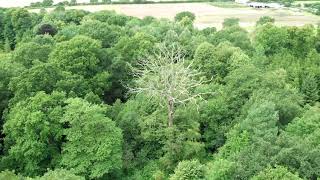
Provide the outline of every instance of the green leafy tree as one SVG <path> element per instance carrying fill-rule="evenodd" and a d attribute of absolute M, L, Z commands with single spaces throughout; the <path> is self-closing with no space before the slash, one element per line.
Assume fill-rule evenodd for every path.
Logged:
<path fill-rule="evenodd" d="M 226 42 L 225 42 L 218 45 L 215 50 L 215 57 L 214 55 L 215 60 L 213 64 L 211 61 L 212 65 L 212 69 L 211 69 L 213 77 L 216 78 L 217 81 L 220 81 L 228 75 L 230 71 L 232 63 L 231 61 L 234 53 L 237 51 L 239 51 L 239 49 L 233 46 L 230 43 Z"/>
<path fill-rule="evenodd" d="M 70 5 L 77 5 L 77 0 L 71 0 L 70 3 Z"/>
<path fill-rule="evenodd" d="M 278 119 L 278 115 L 275 110 L 275 106 L 273 103 L 265 101 L 266 102 L 258 102 L 251 107 L 246 118 L 244 119 L 229 132 L 228 138 L 226 144 L 222 147 L 221 147 L 219 152 L 218 157 L 222 157 L 232 162 L 241 162 L 240 164 L 236 163 L 234 168 L 234 172 L 232 175 L 233 178 L 238 177 L 236 178 L 246 179 L 263 170 L 270 162 L 270 158 L 277 153 L 277 146 L 273 146 L 273 145 L 277 138 L 278 130 L 277 123 Z"/>
<path fill-rule="evenodd" d="M 52 52 L 49 57 L 49 63 L 51 63 L 60 70 L 64 71 L 64 80 L 60 82 L 58 86 L 63 89 L 60 90 L 69 92 L 73 89 L 75 89 L 71 91 L 77 92 L 78 96 L 83 96 L 91 91 L 100 96 L 103 96 L 104 92 L 108 90 L 110 86 L 110 73 L 106 70 L 104 65 L 102 51 L 100 42 L 85 36 L 77 36 L 68 41 L 59 43 Z M 81 84 L 81 88 L 77 89 L 75 85 L 80 85 Z"/>
<path fill-rule="evenodd" d="M 186 28 L 187 29 L 192 29 L 193 23 L 193 21 L 187 16 L 183 17 L 179 22 L 179 26 L 180 24 L 181 26 Z"/>
<path fill-rule="evenodd" d="M 71 10 L 66 10 L 64 16 L 64 21 L 69 24 L 73 24 L 72 23 L 79 25 L 86 15 L 88 15 L 88 12 L 84 10 L 69 9 Z"/>
<path fill-rule="evenodd" d="M 274 23 L 275 21 L 275 19 L 269 16 L 262 16 L 262 18 L 261 16 L 257 22 L 256 21 L 256 26 L 261 25 L 263 25 L 269 23 Z"/>
<path fill-rule="evenodd" d="M 185 55 L 187 59 L 192 58 L 194 54 L 196 49 L 201 43 L 206 42 L 206 38 L 204 36 L 200 35 L 193 36 L 192 30 L 193 28 L 191 23 L 188 29 L 187 26 L 180 34 L 178 37 L 178 41 L 185 53 Z M 171 40 L 172 44 L 177 43 L 174 39 Z M 170 42 L 171 41 L 167 42 L 170 43 Z"/>
<path fill-rule="evenodd" d="M 298 57 L 302 57 L 302 58 L 307 56 L 309 52 L 315 48 L 316 35 L 315 32 L 316 31 L 314 27 L 312 26 L 307 26 L 307 25 L 300 28 L 295 27 L 291 27 L 287 28 L 287 30 L 289 37 L 288 48 L 291 52 L 294 55 Z"/>
<path fill-rule="evenodd" d="M 124 141 L 123 146 L 123 159 L 125 163 L 123 165 L 123 169 L 128 172 L 137 170 L 137 167 L 143 166 L 152 159 L 160 158 L 162 153 L 162 142 L 157 140 L 164 138 L 163 131 L 164 128 L 162 124 L 165 123 L 165 118 L 163 119 L 161 118 L 164 116 L 156 112 L 158 106 L 157 103 L 149 100 L 144 95 L 139 95 L 132 99 L 128 100 L 125 104 L 121 104 L 118 100 L 113 106 L 113 108 L 116 124 L 122 129 Z M 148 169 L 148 165 L 146 165 L 146 169 Z M 137 172 L 137 176 L 141 173 Z M 162 120 L 160 123 L 159 120 Z"/>
<path fill-rule="evenodd" d="M 45 7 L 52 6 L 54 2 L 53 0 L 43 0 L 42 5 Z"/>
<path fill-rule="evenodd" d="M 203 29 L 202 28 L 201 33 L 202 33 L 207 36 L 209 36 L 217 32 L 217 29 L 214 27 L 208 27 Z"/>
<path fill-rule="evenodd" d="M 4 22 L 5 18 L 5 9 L 2 9 L 1 7 L 0 12 L 0 21 L 1 19 L 0 27 L 1 31 L 0 29 L 0 46 L 1 44 L 0 48 L 1 47 L 0 49 L 3 49 L 5 42 L 4 32 L 5 24 L 5 20 Z"/>
<path fill-rule="evenodd" d="M 10 81 L 9 87 L 12 92 L 14 92 L 14 96 L 12 100 L 11 99 L 11 103 L 15 103 L 25 99 L 26 98 L 33 96 L 39 91 L 43 91 L 50 94 L 56 87 L 57 82 L 62 79 L 62 72 L 56 67 L 51 64 L 41 64 L 33 66 L 33 67 L 22 72 Z"/>
<path fill-rule="evenodd" d="M 57 42 L 61 42 L 70 40 L 76 36 L 80 34 L 80 30 L 77 25 L 72 24 L 64 27 L 60 30 L 58 32 L 55 36 L 55 38 Z"/>
<path fill-rule="evenodd" d="M 96 73 L 99 68 L 98 67 L 100 61 L 99 56 L 99 52 L 101 47 L 101 43 L 88 37 L 84 36 L 77 36 L 69 41 L 60 43 L 56 47 L 50 55 L 49 61 L 55 64 L 62 70 L 72 72 L 72 73 L 82 75 L 86 77 L 91 77 Z"/>
<path fill-rule="evenodd" d="M 299 176 L 290 172 L 287 168 L 281 166 L 277 166 L 274 168 L 269 167 L 262 171 L 258 174 L 251 178 L 253 180 L 302 180 Z"/>
<path fill-rule="evenodd" d="M 12 19 L 12 15 L 14 11 L 14 9 L 9 9 L 9 10 L 5 12 L 5 15 L 3 19 L 4 25 L 3 34 L 5 43 L 4 48 L 5 51 L 8 52 L 9 52 L 14 49 L 14 48 L 16 44 L 16 31 L 15 33 L 14 28 L 11 19 Z"/>
<path fill-rule="evenodd" d="M 315 179 L 320 176 L 318 171 L 320 166 L 319 161 L 319 156 L 320 152 L 319 149 L 320 145 L 318 140 L 316 139 L 320 137 L 319 129 L 320 125 L 319 121 L 320 113 L 320 107 L 310 107 L 302 116 L 295 119 L 287 126 L 284 133 L 282 133 L 277 143 L 282 147 L 279 153 L 275 157 L 277 164 L 288 167 L 291 171 L 299 173 L 300 177 L 308 179 Z"/>
<path fill-rule="evenodd" d="M 192 160 L 188 161 L 183 161 L 178 164 L 173 175 L 171 175 L 170 180 L 199 180 L 204 179 L 204 166 L 197 160 Z"/>
<path fill-rule="evenodd" d="M 280 52 L 287 47 L 289 39 L 289 35 L 286 29 L 270 24 L 267 24 L 258 29 L 255 40 L 257 44 L 261 46 L 264 50 L 266 55 L 272 55 Z"/>
<path fill-rule="evenodd" d="M 6 52 L 10 52 L 12 49 L 12 43 L 10 43 L 9 39 L 6 39 L 5 41 L 4 48 L 5 53 Z"/>
<path fill-rule="evenodd" d="M 66 101 L 68 105 L 65 108 L 65 112 L 60 122 L 70 126 L 63 131 L 67 141 L 63 144 L 62 153 L 61 165 L 68 169 L 73 169 L 74 172 L 92 179 L 101 177 L 121 168 L 122 144 L 122 136 L 121 129 L 118 128 L 113 121 L 105 116 L 106 109 L 99 105 L 94 105 L 84 100 L 78 98 L 70 99 Z"/>
<path fill-rule="evenodd" d="M 215 73 L 213 72 L 215 68 L 213 67 L 218 63 L 213 62 L 215 61 L 215 47 L 211 44 L 207 42 L 204 42 L 198 46 L 195 52 L 194 59 L 194 65 L 195 67 L 200 69 L 201 71 L 205 73 L 208 78 L 215 76 Z"/>
<path fill-rule="evenodd" d="M 78 176 L 77 176 L 72 173 L 72 172 L 62 169 L 56 169 L 54 170 L 50 170 L 40 177 L 31 178 L 27 177 L 22 177 L 21 175 L 17 175 L 13 172 L 7 170 L 0 173 L 0 179 L 11 180 L 58 180 L 56 179 L 63 180 L 83 180 L 86 178 Z"/>
<path fill-rule="evenodd" d="M 197 111 L 197 106 L 193 103 L 189 103 L 185 105 L 185 107 L 181 106 L 176 108 L 175 113 L 175 122 L 174 127 L 167 128 L 163 130 L 164 137 L 165 141 L 163 141 L 164 145 L 163 144 L 162 150 L 165 154 L 159 159 L 161 167 L 165 170 L 170 171 L 174 169 L 180 161 L 193 159 L 197 158 L 200 159 L 204 157 L 205 147 L 201 140 L 200 128 L 199 119 L 200 117 Z"/>
<path fill-rule="evenodd" d="M 58 164 L 60 157 L 60 152 L 62 137 L 62 131 L 63 127 L 60 122 L 63 113 L 64 99 L 65 95 L 62 93 L 55 92 L 50 95 L 43 92 L 39 92 L 34 97 L 30 97 L 23 101 L 21 101 L 11 108 L 8 115 L 6 116 L 6 120 L 3 131 L 5 135 L 5 155 L 1 162 L 1 166 L 6 169 L 7 168 L 13 169 L 24 175 L 31 176 L 40 175 L 45 172 L 47 168 L 53 168 Z"/>
<path fill-rule="evenodd" d="M 98 0 L 90 0 L 90 3 L 93 4 L 97 4 L 98 2 Z"/>
<path fill-rule="evenodd" d="M 30 68 L 35 64 L 41 62 L 47 62 L 49 55 L 52 49 L 52 45 L 50 44 L 40 44 L 33 42 L 29 42 L 27 43 L 19 44 L 19 45 L 13 53 L 12 52 L 13 56 L 14 61 L 15 61 L 24 65 L 25 67 Z"/>
<path fill-rule="evenodd" d="M 112 49 L 110 56 L 114 57 L 112 63 L 110 67 L 111 75 L 111 80 L 112 84 L 110 90 L 105 93 L 109 95 L 105 98 L 107 102 L 114 102 L 116 98 L 125 99 L 125 94 L 127 93 L 127 89 L 124 85 L 124 83 L 129 84 L 133 78 L 131 73 L 130 66 L 137 66 L 139 60 L 146 57 L 150 53 L 151 53 L 153 48 L 155 44 L 155 39 L 153 36 L 142 33 L 136 33 L 133 37 L 122 36 Z"/>
<path fill-rule="evenodd" d="M 232 123 L 234 110 L 230 106 L 230 101 L 227 97 L 229 96 L 224 92 L 221 91 L 225 90 L 221 87 L 216 85 L 212 85 L 208 87 L 216 89 L 216 96 L 209 98 L 206 102 L 202 102 L 199 106 L 200 122 L 201 131 L 203 139 L 202 141 L 205 143 L 205 147 L 208 152 L 214 152 L 225 143 L 225 138 L 226 140 L 225 134 L 228 132 L 232 125 L 230 124 Z"/>
<path fill-rule="evenodd" d="M 176 13 L 175 20 L 176 21 L 178 22 L 184 19 L 186 17 L 187 17 L 193 22 L 196 18 L 195 14 L 191 13 L 193 12 L 186 11 L 182 11 L 184 12 L 181 12 L 177 14 Z"/>
<path fill-rule="evenodd" d="M 83 18 L 87 15 L 88 15 L 88 12 L 83 10 L 77 10 L 73 9 L 67 10 L 62 6 L 57 6 L 55 10 L 53 12 L 49 13 L 48 13 L 44 16 L 42 21 L 45 22 L 50 22 L 54 24 L 57 28 L 59 30 L 60 30 L 67 25 L 74 24 L 79 25 Z"/>
<path fill-rule="evenodd" d="M 280 70 L 270 71 L 264 74 L 260 85 L 260 89 L 256 90 L 248 103 L 248 105 L 257 101 L 262 100 L 271 101 L 275 103 L 276 109 L 279 113 L 279 123 L 282 125 L 286 125 L 290 122 L 296 117 L 300 115 L 302 111 L 301 105 L 303 102 L 303 98 L 300 93 L 296 89 L 291 87 L 286 81 L 287 77 L 287 72 L 282 69 L 278 69 Z"/>
<path fill-rule="evenodd" d="M 22 180 L 26 179 L 27 180 L 31 180 L 31 178 L 29 179 L 30 178 L 25 178 L 19 175 L 16 175 L 14 172 L 6 170 L 1 172 L 0 173 L 0 179 L 11 180 Z"/>
<path fill-rule="evenodd" d="M 226 180 L 231 179 L 233 178 L 233 174 L 235 170 L 235 163 L 224 159 L 218 159 L 208 165 L 208 169 L 206 175 L 206 179 L 215 180 Z"/>
<path fill-rule="evenodd" d="M 122 30 L 117 26 L 108 24 L 109 23 L 102 22 L 95 20 L 89 20 L 82 23 L 80 29 L 80 34 L 85 35 L 94 39 L 100 40 L 102 43 L 102 47 L 107 48 L 111 47 L 112 46 L 119 40 L 121 33 Z"/>
<path fill-rule="evenodd" d="M 2 119 L 4 110 L 8 107 L 9 101 L 12 97 L 13 96 L 13 92 L 10 90 L 9 85 L 13 78 L 19 75 L 24 69 L 24 67 L 18 63 L 14 62 L 10 57 L 2 55 L 1 57 L 0 55 L 0 115 L 1 125 L 3 124 Z"/>
<path fill-rule="evenodd" d="M 75 175 L 72 171 L 68 171 L 64 169 L 56 169 L 54 170 L 50 170 L 43 175 L 42 177 L 38 178 L 35 179 L 38 180 L 58 180 L 56 179 L 63 180 L 85 180 L 85 178 L 80 176 Z"/>
<path fill-rule="evenodd" d="M 305 98 L 306 103 L 308 103 L 312 104 L 318 101 L 319 99 L 319 86 L 316 79 L 314 75 L 309 75 L 311 74 L 307 75 L 306 75 L 302 82 L 300 90 L 304 95 L 304 100 Z"/>
<path fill-rule="evenodd" d="M 228 40 L 233 46 L 238 47 L 245 52 L 250 55 L 251 54 L 253 49 L 250 38 L 248 32 L 244 29 L 237 25 L 231 25 L 233 26 L 228 26 L 219 31 L 212 36 L 209 37 L 209 42 L 215 45 L 217 45 Z"/>
<path fill-rule="evenodd" d="M 103 10 L 105 11 L 101 11 L 89 14 L 90 15 L 86 16 L 85 20 L 97 20 L 102 22 L 106 22 L 111 25 L 125 26 L 126 24 L 131 18 L 127 16 L 123 15 L 116 14 L 116 12 L 114 11 Z"/>
<path fill-rule="evenodd" d="M 29 10 L 19 8 L 14 10 L 11 15 L 12 26 L 14 31 L 15 31 L 16 35 L 16 42 L 18 42 L 22 40 L 24 33 L 31 29 L 32 27 L 32 19 L 31 14 L 27 11 Z"/>

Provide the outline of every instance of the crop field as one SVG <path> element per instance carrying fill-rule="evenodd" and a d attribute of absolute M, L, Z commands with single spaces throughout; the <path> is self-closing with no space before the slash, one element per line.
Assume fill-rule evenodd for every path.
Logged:
<path fill-rule="evenodd" d="M 192 12 L 197 16 L 195 24 L 198 28 L 202 28 L 214 26 L 214 27 L 221 28 L 222 24 L 221 24 L 225 18 L 235 17 L 240 19 L 240 25 L 244 27 L 249 29 L 254 26 L 256 21 L 262 16 L 270 16 L 275 18 L 276 24 L 280 25 L 299 26 L 307 24 L 316 24 L 320 22 L 320 17 L 310 14 L 304 12 L 294 11 L 287 9 L 255 9 L 243 6 L 237 5 L 233 6 L 229 4 L 223 5 L 223 4 L 195 3 L 180 3 L 176 4 L 142 4 L 120 5 L 91 5 L 68 7 L 74 9 L 83 9 L 91 12 L 105 10 L 114 10 L 119 13 L 137 17 L 142 18 L 146 16 L 153 16 L 159 18 L 164 18 L 173 19 L 175 15 L 179 12 L 184 11 L 188 11 Z"/>
<path fill-rule="evenodd" d="M 223 5 L 219 4 L 215 6 L 215 4 L 201 3 L 181 3 L 177 4 L 133 4 L 111 5 L 91 5 L 68 7 L 66 8 L 73 9 L 83 9 L 91 12 L 105 10 L 114 10 L 119 13 L 125 14 L 131 16 L 142 18 L 146 16 L 153 16 L 159 18 L 164 18 L 173 19 L 176 14 L 182 11 L 188 11 L 192 12 L 197 16 L 195 24 L 198 28 L 202 28 L 214 26 L 214 27 L 221 28 L 221 24 L 225 18 L 235 17 L 240 19 L 240 25 L 244 27 L 249 28 L 254 26 L 256 21 L 262 16 L 269 16 L 274 17 L 277 25 L 301 26 L 307 24 L 316 24 L 320 23 L 320 17 L 310 14 L 303 12 L 294 11 L 286 9 L 255 9 L 247 7 L 235 6 L 231 6 L 228 4 L 224 7 Z M 34 11 L 39 11 L 37 10 L 31 10 Z"/>

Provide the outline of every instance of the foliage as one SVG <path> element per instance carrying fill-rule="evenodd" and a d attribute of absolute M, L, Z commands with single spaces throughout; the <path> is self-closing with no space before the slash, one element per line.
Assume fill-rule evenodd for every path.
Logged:
<path fill-rule="evenodd" d="M 115 123 L 104 115 L 105 109 L 98 105 L 91 104 L 81 99 L 78 98 L 74 99 L 70 99 L 65 103 L 69 104 L 65 108 L 65 113 L 60 121 L 70 127 L 62 131 L 66 138 L 66 141 L 63 145 L 61 165 L 68 169 L 72 169 L 76 174 L 80 174 L 92 179 L 102 177 L 114 170 L 121 168 L 121 151 L 122 137 L 121 130 L 116 127 Z M 94 122 L 89 120 L 94 119 Z"/>
<path fill-rule="evenodd" d="M 228 18 L 224 20 L 223 25 L 224 28 L 228 27 L 237 26 L 239 25 L 239 21 L 241 21 L 237 18 Z"/>
<path fill-rule="evenodd" d="M 218 63 L 214 63 L 215 57 L 215 47 L 211 44 L 207 42 L 204 42 L 198 46 L 195 52 L 194 59 L 194 66 L 199 69 L 203 72 L 205 72 L 207 77 L 209 78 L 216 75 L 215 74 L 215 73 L 211 71 L 214 71 L 214 66 Z"/>
<path fill-rule="evenodd" d="M 206 175 L 206 179 L 215 180 L 225 180 L 232 179 L 232 174 L 234 173 L 235 169 L 235 163 L 224 159 L 218 159 L 209 165 L 208 171 Z"/>
<path fill-rule="evenodd" d="M 41 35 L 48 34 L 52 36 L 55 36 L 53 35 L 57 34 L 57 30 L 55 26 L 55 25 L 48 23 L 44 23 L 42 24 L 41 24 L 37 27 L 36 32 L 36 34 Z"/>
<path fill-rule="evenodd" d="M 79 176 L 74 175 L 74 174 L 69 171 L 62 169 L 58 169 L 54 170 L 50 170 L 42 176 L 40 177 L 31 178 L 27 177 L 22 177 L 21 175 L 17 175 L 13 172 L 7 170 L 0 173 L 0 179 L 13 180 L 55 180 L 59 179 L 64 180 L 84 180 L 84 178 Z"/>
<path fill-rule="evenodd" d="M 192 22 L 196 19 L 195 15 L 191 12 L 187 11 L 182 11 L 184 12 L 181 12 L 177 14 L 176 13 L 175 20 L 175 21 L 179 22 L 185 18 L 186 17 L 188 17 Z"/>
<path fill-rule="evenodd" d="M 278 166 L 277 166 L 274 168 L 269 167 L 265 169 L 265 170 L 261 172 L 257 175 L 252 178 L 252 180 L 287 180 L 301 180 L 301 178 L 299 178 L 299 176 L 288 171 L 288 169 L 284 167 Z"/>
<path fill-rule="evenodd" d="M 28 178 L 24 178 L 18 175 L 17 175 L 13 172 L 6 170 L 7 171 L 2 171 L 0 174 L 0 179 L 13 180 L 23 180 Z"/>
<path fill-rule="evenodd" d="M 0 114 L 1 124 L 3 124 L 2 119 L 3 113 L 8 106 L 9 102 L 13 95 L 12 91 L 10 90 L 9 85 L 13 78 L 19 75 L 24 69 L 24 67 L 20 64 L 13 61 L 10 57 L 6 56 L 1 56 L 0 59 Z"/>
<path fill-rule="evenodd" d="M 199 180 L 204 179 L 204 168 L 198 160 L 191 160 L 189 161 L 181 161 L 178 165 L 175 170 L 175 172 L 170 178 L 170 180 Z"/>
<path fill-rule="evenodd" d="M 43 3 L 42 1 L 43 6 L 52 6 L 53 4 L 53 0 L 43 0 Z"/>
<path fill-rule="evenodd" d="M 110 47 L 116 43 L 114 42 L 117 42 L 121 34 L 121 29 L 118 27 L 104 22 L 96 21 L 90 21 L 90 20 L 82 23 L 80 29 L 80 34 L 85 35 L 94 39 L 99 40 L 102 42 L 102 47 L 106 48 Z"/>
<path fill-rule="evenodd" d="M 11 101 L 11 103 L 14 103 L 24 99 L 28 97 L 34 96 L 38 91 L 43 91 L 47 93 L 51 93 L 55 88 L 56 84 L 61 78 L 61 71 L 59 71 L 59 69 L 54 66 L 50 64 L 38 64 L 40 65 L 33 66 L 33 67 L 22 72 L 20 74 L 13 78 L 9 85 L 9 89 L 13 92 L 14 92 L 14 97 Z"/>
<path fill-rule="evenodd" d="M 289 35 L 287 31 L 283 28 L 277 27 L 271 24 L 267 24 L 258 29 L 258 31 L 256 37 L 256 41 L 264 50 L 266 55 L 270 55 L 281 52 L 286 46 L 289 38 Z"/>
<path fill-rule="evenodd" d="M 5 155 L 1 162 L 1 165 L 13 168 L 18 172 L 22 173 L 23 175 L 32 176 L 42 173 L 47 169 L 55 166 L 60 157 L 59 148 L 62 138 L 62 126 L 59 121 L 63 113 L 64 99 L 65 95 L 62 93 L 55 92 L 50 95 L 46 94 L 43 92 L 39 92 L 33 97 L 27 98 L 26 100 L 18 102 L 15 106 L 11 108 L 9 113 L 6 118 L 6 121 L 3 127 L 3 132 L 6 136 L 4 140 L 5 142 Z"/>
<path fill-rule="evenodd" d="M 174 179 L 312 179 L 320 178 L 320 125 L 319 121 L 320 53 L 320 29 L 311 25 L 285 27 L 277 26 L 272 17 L 262 17 L 250 32 L 241 27 L 237 18 L 225 19 L 222 29 L 211 27 L 200 29 L 193 25 L 196 16 L 190 12 L 177 13 L 174 21 L 149 17 L 139 18 L 118 14 L 114 11 L 89 12 L 82 10 L 64 8 L 68 5 L 75 5 L 77 1 L 58 3 L 53 11 L 42 10 L 37 14 L 23 8 L 0 9 L 0 179 L 64 179 L 69 180 L 92 179 L 155 180 Z M 32 6 L 52 6 L 52 0 L 45 0 Z"/>
<path fill-rule="evenodd" d="M 261 17 L 260 17 L 256 24 L 258 26 L 259 25 L 263 25 L 269 23 L 274 23 L 275 21 L 275 19 L 269 16 L 263 16 Z"/>
<path fill-rule="evenodd" d="M 319 118 L 320 114 L 319 111 L 319 107 L 312 107 L 304 113 L 302 117 L 298 117 L 287 126 L 286 130 L 279 139 L 279 143 L 283 148 L 279 152 L 276 157 L 278 164 L 287 166 L 291 170 L 297 172 L 301 177 L 306 178 L 314 179 L 319 176 L 318 165 L 319 149 L 318 151 L 319 142 L 315 139 L 319 137 Z"/>
<path fill-rule="evenodd" d="M 64 180 L 84 180 L 85 178 L 75 175 L 71 172 L 63 169 L 56 169 L 52 171 L 49 171 L 42 176 L 43 177 L 37 178 L 35 179 L 42 180 L 57 180 L 55 179 Z"/>
<path fill-rule="evenodd" d="M 252 52 L 253 47 L 252 46 L 251 41 L 246 30 L 237 25 L 231 25 L 233 26 L 228 26 L 223 28 L 222 30 L 218 32 L 214 35 L 210 37 L 209 42 L 214 43 L 212 44 L 217 45 L 221 43 L 226 41 L 230 42 L 233 46 L 241 48 L 241 50 L 245 52 L 250 55 Z"/>
<path fill-rule="evenodd" d="M 41 44 L 34 42 L 27 42 L 29 43 L 25 43 L 19 44 L 19 45 L 16 49 L 13 54 L 13 60 L 24 65 L 25 67 L 29 68 L 36 64 L 40 61 L 41 62 L 46 62 L 48 59 L 48 57 L 52 49 L 52 44 Z"/>

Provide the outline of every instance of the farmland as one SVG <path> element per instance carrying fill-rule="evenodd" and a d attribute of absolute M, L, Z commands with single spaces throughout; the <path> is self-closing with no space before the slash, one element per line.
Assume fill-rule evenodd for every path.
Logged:
<path fill-rule="evenodd" d="M 299 26 L 307 24 L 316 24 L 320 21 L 320 17 L 310 14 L 303 12 L 296 12 L 291 10 L 285 9 L 255 9 L 247 7 L 235 6 L 226 5 L 225 7 L 219 3 L 219 5 L 204 3 L 180 3 L 178 4 L 142 4 L 120 5 L 91 5 L 68 7 L 66 8 L 73 9 L 83 9 L 88 11 L 93 12 L 104 10 L 113 10 L 119 13 L 131 16 L 142 18 L 146 16 L 153 16 L 159 18 L 164 18 L 173 19 L 175 15 L 179 12 L 184 11 L 189 11 L 194 13 L 197 17 L 195 23 L 196 27 L 201 28 L 209 27 L 213 26 L 219 29 L 221 28 L 221 24 L 225 18 L 236 17 L 240 19 L 240 25 L 243 27 L 250 28 L 254 26 L 256 21 L 262 16 L 270 16 L 276 19 L 276 24 L 280 25 Z M 40 10 L 36 9 L 33 11 L 36 12 Z"/>

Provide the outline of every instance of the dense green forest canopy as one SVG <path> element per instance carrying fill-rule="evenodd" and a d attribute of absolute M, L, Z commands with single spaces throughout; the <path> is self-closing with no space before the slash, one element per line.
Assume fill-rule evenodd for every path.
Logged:
<path fill-rule="evenodd" d="M 238 19 L 226 19 L 220 31 L 213 27 L 200 30 L 192 25 L 196 17 L 192 13 L 184 12 L 177 15 L 174 21 L 149 17 L 141 19 L 117 14 L 111 10 L 92 13 L 81 10 L 66 10 L 59 8 L 51 12 L 30 13 L 25 9 L 0 9 L 0 120 L 1 130 L 0 153 L 0 179 L 53 179 L 78 180 L 82 179 L 179 180 L 201 180 L 244 179 L 263 180 L 302 179 L 315 180 L 320 177 L 320 29 L 316 26 L 308 25 L 301 27 L 277 27 L 271 17 L 260 18 L 252 34 L 240 27 Z"/>

